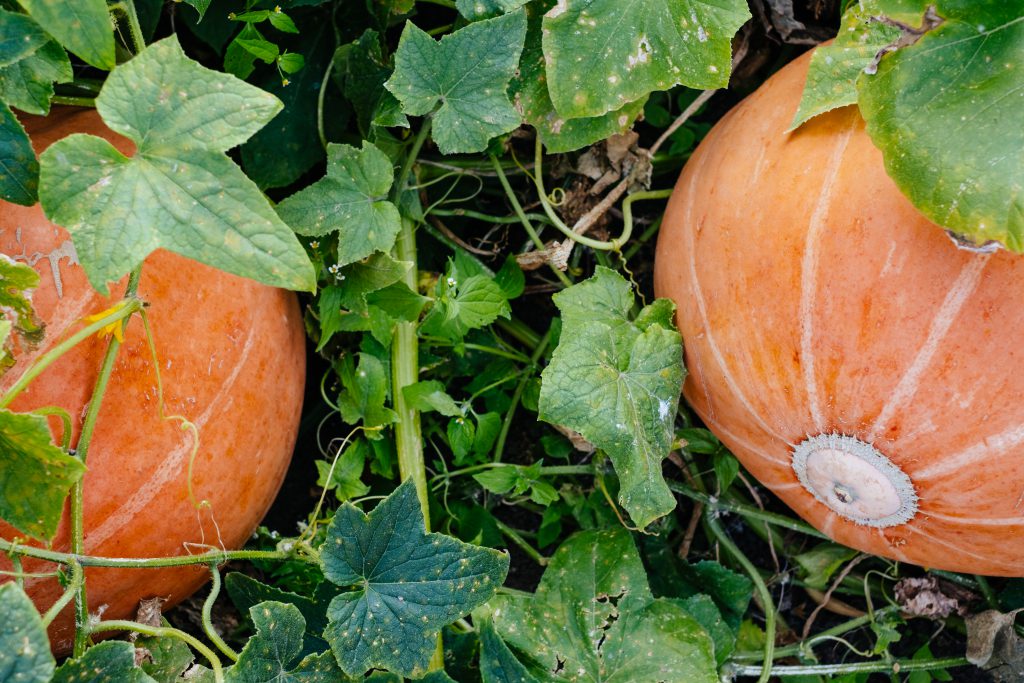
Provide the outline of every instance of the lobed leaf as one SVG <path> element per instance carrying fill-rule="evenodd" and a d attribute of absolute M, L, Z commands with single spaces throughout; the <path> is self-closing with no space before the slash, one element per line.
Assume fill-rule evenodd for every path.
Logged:
<path fill-rule="evenodd" d="M 144 670 L 136 665 L 135 656 L 135 648 L 132 643 L 111 641 L 99 644 L 89 648 L 82 657 L 67 661 L 55 671 L 51 683 L 157 683 Z"/>

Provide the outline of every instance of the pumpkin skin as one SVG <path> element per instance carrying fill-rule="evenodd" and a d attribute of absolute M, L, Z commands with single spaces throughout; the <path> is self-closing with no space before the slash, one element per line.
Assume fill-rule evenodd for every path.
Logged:
<path fill-rule="evenodd" d="M 1020 302 L 1024 289 L 1024 258 L 1003 251 L 982 255 L 957 248 L 944 231 L 918 213 L 886 174 L 881 153 L 872 143 L 854 106 L 835 110 L 786 133 L 801 97 L 809 59 L 808 54 L 783 69 L 717 124 L 684 168 L 666 212 L 656 251 L 655 290 L 676 301 L 689 372 L 683 394 L 705 423 L 733 451 L 751 473 L 805 519 L 836 541 L 866 552 L 934 568 L 991 575 L 1024 576 L 1024 378 L 1019 341 L 1024 334 Z M 857 486 L 865 468 L 884 461 L 907 480 L 881 493 L 904 495 L 909 508 L 891 518 L 866 519 L 850 512 L 838 482 L 833 493 L 799 474 L 799 458 L 811 450 L 828 456 L 832 446 L 858 467 L 832 474 Z M 848 452 L 855 439 L 875 455 Z"/>
<path fill-rule="evenodd" d="M 233 549 L 242 546 L 265 514 L 280 487 L 294 448 L 304 391 L 305 339 L 296 295 L 210 268 L 167 251 L 156 251 L 144 263 L 138 295 L 146 302 L 159 362 L 167 414 L 184 416 L 195 424 L 201 437 L 192 480 L 196 499 L 210 504 L 197 509 L 188 494 L 188 468 L 193 438 L 175 421 L 160 419 L 151 355 L 140 319 L 131 319 L 106 393 L 89 453 L 84 481 L 85 554 L 115 557 L 156 557 L 201 552 L 208 547 Z M 31 362 L 55 344 L 85 316 L 104 310 L 121 298 L 127 280 L 111 285 L 111 298 L 103 298 L 90 287 L 82 268 L 75 263 L 68 233 L 47 221 L 39 205 L 28 208 L 5 203 L 0 210 L 0 251 L 33 265 L 42 278 L 32 297 L 37 315 L 46 323 L 46 337 L 38 347 L 21 349 L 15 366 L 0 379 L 0 390 L 8 388 Z M 89 568 L 85 573 L 90 614 L 102 609 L 104 619 L 133 618 L 140 598 L 161 597 L 168 607 L 190 595 L 210 577 L 205 566 L 158 569 Z M 40 375 L 10 408 L 17 412 L 54 404 L 68 410 L 79 428 L 108 341 L 94 337 L 78 345 Z M 106 129 L 95 111 L 67 108 L 44 119 L 23 117 L 37 153 L 69 133 L 88 133 L 107 138 L 125 154 L 133 153 L 133 144 Z M 68 653 L 73 637 L 73 605 L 69 605 L 50 627 L 53 650 Z M 41 611 L 50 606 L 62 592 L 54 579 L 26 579 L 26 590 Z M 52 547 L 65 552 L 69 547 L 68 506 Z M 25 571 L 53 571 L 53 564 L 25 560 Z M 21 534 L 0 522 L 0 536 L 11 540 Z M 60 421 L 50 420 L 54 436 L 60 437 Z"/>

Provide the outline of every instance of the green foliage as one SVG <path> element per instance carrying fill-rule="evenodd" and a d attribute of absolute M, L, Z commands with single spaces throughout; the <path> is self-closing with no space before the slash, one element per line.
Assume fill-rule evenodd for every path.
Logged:
<path fill-rule="evenodd" d="M 113 27 L 105 0 L 18 0 L 41 27 L 70 51 L 91 65 L 109 71 L 115 67 L 115 47 Z"/>
<path fill-rule="evenodd" d="M 5 681 L 17 681 L 21 683 L 49 683 L 56 667 L 45 628 L 31 601 L 19 586 L 11 582 L 0 585 L 0 669 Z"/>
<path fill-rule="evenodd" d="M 15 413 L 0 408 L 0 515 L 3 519 L 20 530 L 36 538 L 49 539 L 56 533 L 69 489 L 86 471 L 80 460 L 69 455 L 53 444 L 46 418 L 41 416 Z"/>
<path fill-rule="evenodd" d="M 263 602 L 251 608 L 249 612 L 257 633 L 248 640 L 237 661 L 225 674 L 225 682 L 232 683 L 332 683 L 343 679 L 334 657 L 329 653 L 315 654 L 300 659 L 306 623 L 298 608 L 290 604 L 275 602 Z"/>
<path fill-rule="evenodd" d="M 731 67 L 731 40 L 734 33 L 750 16 L 745 3 L 739 0 L 645 0 L 624 4 L 617 0 L 563 0 L 543 18 L 543 49 L 547 62 L 548 87 L 555 110 L 565 119 L 601 116 L 638 100 L 655 90 L 667 90 L 678 83 L 697 88 L 717 88 L 727 85 Z"/>
<path fill-rule="evenodd" d="M 337 585 L 353 588 L 334 597 L 328 610 L 329 624 L 324 634 L 344 671 L 351 676 L 373 667 L 381 667 L 406 676 L 417 677 L 425 672 L 441 628 L 487 601 L 501 584 L 508 569 L 508 556 L 493 550 L 471 546 L 444 535 L 426 533 L 414 484 L 408 479 L 367 516 L 346 502 L 335 514 L 320 552 L 326 578 Z"/>
<path fill-rule="evenodd" d="M 0 305 L 5 311 L 7 320 L 19 334 L 25 337 L 31 342 L 39 342 L 43 329 L 42 324 L 35 315 L 30 292 L 39 285 L 39 276 L 34 269 L 25 264 L 14 261 L 0 253 Z"/>
<path fill-rule="evenodd" d="M 674 509 L 676 503 L 662 477 L 661 462 L 668 454 L 674 440 L 674 424 L 683 378 L 680 338 L 671 321 L 673 306 L 663 299 L 643 309 L 633 322 L 628 315 L 635 304 L 630 285 L 616 272 L 600 267 L 594 277 L 559 293 L 553 297 L 562 314 L 563 326 L 561 341 L 542 377 L 540 400 L 540 419 L 570 427 L 610 455 L 621 483 L 619 501 L 641 528 Z"/>
<path fill-rule="evenodd" d="M 476 22 L 436 41 L 412 23 L 407 23 L 397 50 L 395 72 L 385 85 L 400 100 L 404 114 L 423 115 L 434 112 L 434 139 L 443 154 L 483 151 L 492 137 L 508 132 L 519 125 L 520 118 L 508 98 L 506 88 L 515 71 L 525 38 L 526 20 L 523 12 L 518 11 L 492 19 Z"/>
<path fill-rule="evenodd" d="M 56 670 L 51 683 L 157 683 L 144 670 L 135 664 L 135 647 L 129 642 L 105 642 L 90 648 L 83 657 L 66 662 Z"/>
<path fill-rule="evenodd" d="M 627 531 L 582 532 L 563 544 L 552 558 L 534 597 L 500 595 L 487 606 L 498 635 L 509 645 L 532 676 L 539 681 L 588 680 L 629 681 L 652 680 L 673 680 L 711 683 L 717 680 L 711 637 L 676 601 L 652 596 L 638 555 Z"/>
<path fill-rule="evenodd" d="M 72 80 L 73 74 L 71 64 L 66 52 L 57 42 L 50 40 L 32 54 L 10 65 L 0 68 L 0 99 L 13 107 L 32 114 L 44 115 L 48 113 L 54 92 L 54 83 L 64 83 Z"/>
<path fill-rule="evenodd" d="M 276 98 L 225 75 L 204 68 L 186 57 L 174 37 L 150 45 L 144 52 L 112 73 L 96 102 L 107 126 L 136 142 L 138 150 L 134 158 L 125 157 L 104 139 L 75 134 L 52 145 L 41 157 L 42 190 L 39 196 L 48 217 L 71 232 L 79 259 L 95 288 L 106 293 L 107 285 L 139 265 L 150 252 L 161 247 L 265 283 L 302 290 L 314 289 L 312 269 L 298 242 L 255 187 L 223 152 L 246 140 L 281 108 Z"/>
<path fill-rule="evenodd" d="M 3 160 L 0 164 L 0 198 L 18 204 L 29 206 L 36 202 L 39 170 L 39 166 L 29 139 L 23 127 L 6 105 L 0 103 L 0 154 Z"/>

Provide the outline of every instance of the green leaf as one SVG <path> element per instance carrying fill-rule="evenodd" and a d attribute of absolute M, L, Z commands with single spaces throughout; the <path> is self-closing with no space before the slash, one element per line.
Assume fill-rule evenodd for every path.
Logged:
<path fill-rule="evenodd" d="M 525 37 L 526 19 L 522 10 L 499 17 L 476 22 L 447 35 L 438 42 L 410 22 L 403 31 L 396 55 L 395 72 L 385 85 L 401 101 L 404 114 L 426 115 L 440 105 L 434 115 L 433 138 L 443 154 L 484 151 L 490 138 L 511 131 L 520 124 L 520 117 L 509 100 L 506 89 L 516 69 Z"/>
<path fill-rule="evenodd" d="M 469 330 L 479 328 L 491 323 L 499 317 L 509 317 L 511 313 L 506 292 L 498 281 L 484 269 L 464 259 L 451 261 L 445 276 L 439 280 L 435 289 L 436 298 L 433 306 L 423 321 L 422 329 L 426 334 L 440 336 L 458 341 L 462 339 Z M 517 286 L 510 280 L 504 284 L 511 292 Z M 514 278 L 512 274 L 505 274 L 504 279 Z"/>
<path fill-rule="evenodd" d="M 395 175 L 389 158 L 370 142 L 364 140 L 362 150 L 348 145 L 329 144 L 328 149 L 328 164 L 326 177 L 282 201 L 276 208 L 282 219 L 301 235 L 322 236 L 338 230 L 338 265 L 343 266 L 364 258 L 376 251 L 390 251 L 401 226 L 398 208 L 386 199 Z"/>
<path fill-rule="evenodd" d="M 411 290 L 405 283 L 397 282 L 366 295 L 366 300 L 369 305 L 376 306 L 382 309 L 391 317 L 397 320 L 410 321 L 416 321 L 426 304 L 430 299 Z"/>
<path fill-rule="evenodd" d="M 362 439 L 357 439 L 350 444 L 338 457 L 336 462 L 320 460 L 315 462 L 319 476 L 317 485 L 333 491 L 340 502 L 363 496 L 369 492 L 369 488 L 361 480 L 362 475 L 365 465 L 368 448 L 367 442 Z"/>
<path fill-rule="evenodd" d="M 627 530 L 619 529 L 608 531 L 590 531 L 577 534 L 564 543 L 552 557 L 534 596 L 498 595 L 487 606 L 497 631 L 537 681 L 685 681 L 689 683 L 712 683 L 718 680 L 711 638 L 697 622 L 673 600 L 652 597 L 638 553 Z"/>
<path fill-rule="evenodd" d="M 824 590 L 829 585 L 832 575 L 858 554 L 856 550 L 832 543 L 822 543 L 811 550 L 792 557 L 801 568 L 804 580 L 810 586 L 819 590 Z"/>
<path fill-rule="evenodd" d="M 472 450 L 476 434 L 476 426 L 474 422 L 471 418 L 465 418 L 460 416 L 449 420 L 446 429 L 449 444 L 455 457 L 455 461 L 458 465 Z"/>
<path fill-rule="evenodd" d="M 527 4 L 528 0 L 456 0 L 456 8 L 462 16 L 471 21 L 494 16 L 500 14 L 511 12 Z"/>
<path fill-rule="evenodd" d="M 204 17 L 205 13 L 209 7 L 213 0 L 181 0 L 185 3 L 193 7 L 198 13 L 200 20 Z"/>
<path fill-rule="evenodd" d="M 843 16 L 839 32 L 833 44 L 816 47 L 811 59 L 806 84 L 798 110 L 791 125 L 791 129 L 797 127 L 810 118 L 839 107 L 857 103 L 857 80 L 861 73 L 874 62 L 879 51 L 899 37 L 900 29 L 870 18 L 881 13 L 877 0 L 863 0 L 848 9 Z"/>
<path fill-rule="evenodd" d="M 1019 3 L 967 3 L 951 0 L 921 3 L 921 8 L 934 4 L 944 21 L 912 44 L 882 58 L 875 76 L 863 75 L 858 82 L 859 104 L 873 142 L 882 150 L 887 172 L 921 212 L 936 223 L 980 246 L 994 240 L 1015 252 L 1024 252 L 1024 166 L 1020 150 L 1024 149 L 1021 100 L 1022 82 L 1019 72 L 1024 65 L 1024 24 Z"/>
<path fill-rule="evenodd" d="M 401 105 L 395 97 L 383 86 L 393 71 L 384 55 L 379 33 L 367 29 L 355 43 L 340 48 L 335 60 L 344 67 L 336 66 L 338 72 L 344 74 L 343 89 L 346 97 L 352 104 L 355 110 L 360 131 L 364 137 L 372 136 L 374 126 L 394 126 L 409 127 L 409 121 L 401 111 Z"/>
<path fill-rule="evenodd" d="M 305 643 L 303 650 L 304 655 L 329 650 L 329 645 L 320 637 L 327 624 L 326 610 L 329 602 L 337 592 L 336 587 L 326 581 L 318 585 L 312 596 L 300 595 L 267 585 L 238 572 L 232 572 L 225 577 L 224 585 L 235 607 L 242 613 L 248 613 L 257 605 L 268 601 L 293 605 L 299 610 L 306 624 Z"/>
<path fill-rule="evenodd" d="M 63 512 L 64 502 L 70 488 L 85 473 L 85 466 L 77 459 L 68 455 L 52 444 L 46 417 L 29 414 L 18 414 L 0 408 L 0 513 L 0 517 L 21 531 L 39 539 L 50 539 L 55 534 Z"/>
<path fill-rule="evenodd" d="M 54 94 L 53 82 L 63 83 L 71 81 L 73 77 L 72 67 L 66 52 L 57 42 L 51 40 L 27 57 L 0 69 L 0 100 L 13 107 L 32 114 L 43 115 L 49 113 L 51 100 Z"/>
<path fill-rule="evenodd" d="M 573 151 L 628 130 L 641 112 L 647 99 L 646 95 L 615 110 L 597 117 L 571 118 L 559 115 L 556 111 L 549 94 L 545 60 L 542 44 L 542 16 L 556 5 L 556 0 L 544 0 L 527 6 L 528 26 L 527 36 L 518 71 L 511 84 L 513 98 L 525 121 L 536 129 L 548 151 L 554 153 Z"/>
<path fill-rule="evenodd" d="M 745 0 L 637 0 L 627 3 L 616 0 L 563 0 L 543 18 L 543 50 L 547 63 L 548 88 L 556 111 L 565 119 L 600 116 L 634 102 L 657 90 L 667 90 L 679 83 L 701 90 L 727 86 L 731 67 L 731 42 L 734 34 L 750 17 Z"/>
<path fill-rule="evenodd" d="M 503 494 L 512 490 L 521 477 L 517 466 L 500 466 L 473 474 L 473 478 L 487 490 L 499 494 Z"/>
<path fill-rule="evenodd" d="M 9 582 L 0 586 L 0 671 L 5 682 L 32 683 L 49 683 L 55 669 L 55 661 L 51 653 L 46 629 L 32 602 L 17 584 Z"/>
<path fill-rule="evenodd" d="M 15 63 L 31 55 L 51 39 L 46 32 L 33 18 L 23 14 L 0 10 L 0 67 L 5 67 Z"/>
<path fill-rule="evenodd" d="M 279 100 L 230 76 L 204 68 L 186 57 L 173 36 L 156 43 L 111 73 L 96 103 L 107 126 L 135 141 L 139 152 L 129 159 L 104 140 L 79 133 L 56 142 L 41 155 L 41 202 L 48 217 L 71 232 L 78 257 L 94 287 L 106 294 L 108 281 L 115 281 L 139 265 L 152 251 L 162 247 L 229 272 L 276 286 L 309 291 L 315 288 L 314 269 L 296 236 L 278 217 L 258 189 L 223 152 L 247 139 L 281 109 Z"/>
<path fill-rule="evenodd" d="M 108 12 L 106 0 L 18 0 L 21 4 L 44 29 L 70 51 L 92 66 L 109 71 L 115 67 L 115 47 L 113 31 L 114 25 Z"/>
<path fill-rule="evenodd" d="M 40 277 L 33 268 L 24 263 L 17 262 L 4 254 L 0 254 L 0 308 L 4 309 L 6 321 L 21 335 L 27 338 L 30 343 L 36 343 L 42 340 L 43 324 L 36 318 L 29 293 L 39 285 Z"/>
<path fill-rule="evenodd" d="M 143 636 L 135 641 L 136 647 L 144 649 L 150 654 L 140 665 L 141 669 L 158 683 L 180 683 L 183 673 L 190 668 L 196 659 L 187 644 L 174 638 L 164 637 L 147 637 Z"/>
<path fill-rule="evenodd" d="M 338 398 L 338 406 L 343 420 L 349 424 L 357 424 L 361 419 L 365 427 L 376 427 L 394 422 L 397 418 L 396 414 L 384 405 L 389 384 L 387 374 L 381 361 L 368 353 L 359 353 L 357 367 L 350 355 L 341 362 L 339 373 L 340 380 L 345 390 Z"/>
<path fill-rule="evenodd" d="M 415 486 L 409 478 L 367 516 L 347 502 L 338 510 L 327 531 L 327 537 L 320 550 L 325 576 L 335 584 L 354 588 L 335 597 L 328 610 L 330 622 L 325 634 L 342 669 L 350 675 L 360 674 L 372 667 L 382 668 L 412 678 L 424 675 L 442 628 L 490 599 L 502 583 L 508 569 L 508 555 L 494 550 L 472 546 L 442 534 L 427 534 Z"/>
<path fill-rule="evenodd" d="M 422 412 L 436 411 L 443 415 L 451 417 L 462 417 L 462 412 L 458 405 L 445 391 L 444 386 L 441 382 L 434 380 L 420 381 L 403 388 L 404 397 L 411 407 Z"/>
<path fill-rule="evenodd" d="M 263 602 L 251 608 L 249 612 L 257 632 L 247 642 L 236 663 L 225 672 L 225 683 L 336 683 L 342 676 L 334 658 L 329 652 L 322 655 L 311 655 L 299 661 L 303 646 L 303 639 L 306 623 L 298 608 L 293 605 L 276 602 Z"/>
<path fill-rule="evenodd" d="M 127 642 L 117 642 L 111 641 L 90 647 L 81 658 L 67 661 L 55 671 L 51 683 L 156 683 L 153 679 L 135 664 L 135 646 Z"/>
<path fill-rule="evenodd" d="M 700 624 L 711 637 L 714 644 L 715 659 L 718 666 L 723 665 L 735 648 L 736 635 L 725 620 L 720 610 L 711 597 L 705 594 L 696 594 L 684 600 L 679 600 L 678 604 Z"/>
<path fill-rule="evenodd" d="M 668 455 L 674 440 L 674 424 L 683 378 L 681 339 L 676 329 L 655 323 L 643 330 L 627 317 L 633 305 L 633 295 L 628 283 L 614 271 L 599 266 L 594 277 L 553 296 L 562 314 L 563 328 L 560 341 L 547 368 L 543 371 L 539 410 L 540 419 L 574 429 L 610 456 L 620 480 L 619 501 L 641 528 L 675 508 L 675 500 L 664 481 L 660 462 Z"/>
<path fill-rule="evenodd" d="M 8 106 L 0 101 L 0 198 L 20 205 L 31 206 L 36 202 L 39 176 L 39 165 L 27 134 Z"/>
<path fill-rule="evenodd" d="M 268 64 L 273 63 L 279 55 L 279 47 L 275 44 L 263 39 L 243 39 L 239 38 L 233 42 L 252 55 Z"/>
<path fill-rule="evenodd" d="M 354 311 L 366 312 L 368 295 L 397 283 L 412 266 L 411 262 L 397 261 L 387 254 L 379 252 L 341 269 L 337 275 L 342 291 L 341 304 Z"/>
<path fill-rule="evenodd" d="M 481 649 L 480 662 L 481 674 L 483 683 L 539 683 L 537 679 L 531 675 L 528 669 L 517 659 L 512 651 L 496 632 L 491 622 L 487 619 L 480 627 L 480 635 Z"/>
<path fill-rule="evenodd" d="M 295 53 L 281 54 L 277 61 L 282 71 L 289 74 L 294 74 L 303 68 L 305 64 L 305 60 L 302 54 Z"/>
<path fill-rule="evenodd" d="M 269 13 L 269 20 L 271 25 L 278 30 L 287 33 L 297 34 L 300 31 L 290 17 L 278 9 Z"/>
<path fill-rule="evenodd" d="M 234 38 L 225 50 L 224 61 L 224 71 L 242 79 L 248 78 L 255 69 L 256 56 L 242 46 L 244 41 L 266 40 L 253 24 L 245 24 L 242 29 Z"/>

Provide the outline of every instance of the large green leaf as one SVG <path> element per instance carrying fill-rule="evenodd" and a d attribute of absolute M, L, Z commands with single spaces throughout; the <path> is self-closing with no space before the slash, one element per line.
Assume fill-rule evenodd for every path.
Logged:
<path fill-rule="evenodd" d="M 255 186 L 223 152 L 246 140 L 280 110 L 280 102 L 269 94 L 225 74 L 207 69 L 186 57 L 174 36 L 153 44 L 111 74 L 96 102 L 100 113 L 109 127 L 133 140 L 139 149 L 133 158 L 125 157 L 104 139 L 78 134 L 56 142 L 41 155 L 41 200 L 48 217 L 71 232 L 78 256 L 93 286 L 105 293 L 109 281 L 116 280 L 139 265 L 150 252 L 162 247 L 230 272 L 276 286 L 311 291 L 315 288 L 314 269 L 300 243 Z"/>
<path fill-rule="evenodd" d="M 52 679 L 52 683 L 157 683 L 144 670 L 135 664 L 135 647 L 129 642 L 106 642 L 89 648 L 81 658 L 67 661 L 57 669 Z"/>
<path fill-rule="evenodd" d="M 476 22 L 445 36 L 438 42 L 410 22 L 403 31 L 396 55 L 395 72 L 385 85 L 401 102 L 404 113 L 412 115 L 426 115 L 440 104 L 434 116 L 433 138 L 443 154 L 482 151 L 492 137 L 511 131 L 520 124 L 520 117 L 509 100 L 506 89 L 516 70 L 526 34 L 526 18 L 521 10 L 492 19 Z"/>
<path fill-rule="evenodd" d="M 39 175 L 39 165 L 27 134 L 22 126 L 6 104 L 0 102 L 0 199 L 31 207 L 36 201 Z"/>
<path fill-rule="evenodd" d="M 44 29 L 72 52 L 91 65 L 104 70 L 112 70 L 115 66 L 114 25 L 108 12 L 106 0 L 18 0 L 21 4 Z"/>
<path fill-rule="evenodd" d="M 342 669 L 352 676 L 376 666 L 412 678 L 423 675 L 436 645 L 436 637 L 442 628 L 490 599 L 502 583 L 508 569 L 508 555 L 494 550 L 470 545 L 443 534 L 427 534 L 415 486 L 409 478 L 367 516 L 347 502 L 338 510 L 327 531 L 327 537 L 320 550 L 325 576 L 334 584 L 353 588 L 335 597 L 328 610 L 330 622 L 325 634 Z"/>
<path fill-rule="evenodd" d="M 42 46 L 32 54 L 8 66 L 0 68 L 0 99 L 12 107 L 33 114 L 44 115 L 49 112 L 51 100 L 54 94 L 53 82 L 63 83 L 72 80 L 73 76 L 71 64 L 66 52 L 57 42 L 51 40 Z"/>
<path fill-rule="evenodd" d="M 1024 80 L 1020 73 L 1024 65 L 1024 17 L 1018 2 L 970 2 L 966 0 L 920 1 L 922 17 L 926 6 L 934 5 L 943 22 L 910 45 L 882 58 L 875 76 L 862 75 L 858 81 L 859 103 L 872 139 L 883 152 L 887 172 L 918 209 L 936 223 L 980 246 L 994 240 L 1017 252 L 1024 252 Z"/>
<path fill-rule="evenodd" d="M 608 683 L 631 683 L 635 681 L 684 681 L 688 683 L 713 683 L 718 680 L 711 636 L 674 600 L 652 597 L 641 561 L 627 530 L 585 531 L 567 540 L 552 557 L 534 596 L 498 595 L 486 606 L 499 635 L 511 648 L 534 679 L 544 682 L 577 681 L 600 681 Z"/>
<path fill-rule="evenodd" d="M 45 627 L 32 602 L 17 584 L 9 582 L 0 586 L 0 676 L 5 682 L 32 683 L 48 683 L 56 669 Z"/>
<path fill-rule="evenodd" d="M 481 675 L 483 683 L 538 683 L 538 681 L 518 659 L 508 646 L 496 632 L 490 620 L 484 620 L 479 628 L 480 634 L 480 663 Z"/>
<path fill-rule="evenodd" d="M 683 378 L 681 340 L 671 321 L 672 305 L 662 299 L 642 310 L 635 322 L 628 317 L 635 301 L 629 284 L 613 270 L 599 267 L 594 277 L 553 296 L 561 312 L 563 324 L 560 342 L 543 374 L 539 408 L 540 419 L 571 428 L 610 455 L 620 480 L 619 501 L 641 528 L 675 508 L 675 500 L 664 481 L 660 463 L 669 453 L 674 437 L 674 424 Z"/>
<path fill-rule="evenodd" d="M 49 539 L 55 534 L 62 514 L 64 502 L 70 488 L 85 473 L 85 466 L 77 459 L 66 454 L 52 443 L 46 418 L 36 415 L 15 413 L 0 408 L 0 517 L 21 531 L 41 539 Z"/>
<path fill-rule="evenodd" d="M 30 17 L 23 14 L 0 10 L 0 67 L 8 66 L 32 54 L 48 41 L 49 37 L 40 25 Z"/>
<path fill-rule="evenodd" d="M 678 84 L 704 89 L 727 86 L 731 67 L 731 43 L 733 35 L 750 16 L 745 0 L 561 0 L 544 18 L 543 52 L 547 61 L 548 86 L 555 109 L 564 119 L 600 116 L 639 100 L 654 90 L 666 90 Z"/>
<path fill-rule="evenodd" d="M 236 663 L 226 671 L 225 683 L 334 683 L 345 680 L 332 653 L 314 654 L 301 659 L 306 623 L 299 609 L 294 605 L 269 601 L 253 606 L 249 611 L 257 633 L 248 640 Z"/>
<path fill-rule="evenodd" d="M 371 143 L 365 141 L 361 150 L 348 145 L 329 145 L 327 174 L 324 178 L 282 201 L 277 208 L 280 217 L 301 235 L 322 236 L 338 230 L 338 265 L 343 266 L 365 258 L 376 251 L 389 252 L 401 227 L 398 209 L 386 199 L 394 178 L 393 166 L 389 158 Z"/>
<path fill-rule="evenodd" d="M 647 99 L 646 95 L 615 110 L 599 116 L 583 118 L 570 118 L 559 115 L 556 111 L 549 95 L 544 53 L 542 47 L 542 18 L 544 13 L 555 6 L 555 0 L 545 0 L 527 6 L 528 30 L 518 72 L 511 84 L 514 102 L 525 120 L 536 129 L 548 151 L 553 153 L 573 151 L 627 130 L 642 111 Z"/>

